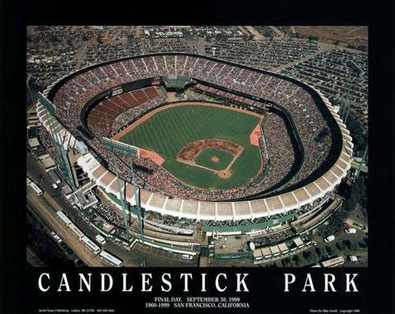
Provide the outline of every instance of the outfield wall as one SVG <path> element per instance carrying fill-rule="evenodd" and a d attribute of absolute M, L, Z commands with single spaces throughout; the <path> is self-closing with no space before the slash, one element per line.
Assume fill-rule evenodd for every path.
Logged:
<path fill-rule="evenodd" d="M 174 216 L 202 220 L 230 220 L 253 219 L 261 217 L 267 217 L 278 214 L 283 214 L 320 199 L 326 194 L 334 190 L 346 175 L 351 166 L 351 161 L 353 145 L 349 132 L 332 105 L 320 92 L 306 83 L 282 75 L 255 69 L 219 59 L 191 54 L 183 54 L 229 64 L 234 66 L 272 75 L 293 82 L 308 92 L 316 101 L 317 106 L 330 125 L 333 132 L 341 137 L 341 145 L 333 145 L 331 149 L 330 158 L 333 162 L 328 168 L 319 170 L 319 175 L 311 182 L 285 193 L 275 196 L 248 201 L 222 202 L 203 202 L 169 197 L 141 189 L 142 204 L 145 209 Z M 122 182 L 122 191 L 119 190 L 116 177 L 96 160 L 92 153 L 86 153 L 78 159 L 78 163 L 93 181 L 107 191 L 119 196 L 125 190 L 127 201 L 134 205 L 135 201 L 132 186 L 128 183 Z M 74 148 L 76 140 L 68 130 L 55 118 L 54 124 L 57 134 L 60 133 L 62 137 L 62 144 L 67 148 Z M 68 80 L 72 77 L 99 65 L 94 65 L 71 74 L 50 85 L 46 92 L 51 100 L 58 89 Z M 37 104 L 37 114 L 41 123 L 50 131 L 51 130 L 49 114 L 41 104 Z M 136 58 L 141 56 L 136 56 L 107 62 L 100 65 Z M 160 53 L 151 55 L 164 55 Z"/>

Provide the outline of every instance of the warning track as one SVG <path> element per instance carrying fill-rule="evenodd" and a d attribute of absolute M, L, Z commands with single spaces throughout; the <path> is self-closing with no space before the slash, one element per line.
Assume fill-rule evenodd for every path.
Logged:
<path fill-rule="evenodd" d="M 168 104 L 149 112 L 113 138 L 113 139 L 142 148 L 142 155 L 150 158 L 170 172 L 175 177 L 187 184 L 196 187 L 214 189 L 226 189 L 233 188 L 247 184 L 261 171 L 263 163 L 260 151 L 260 147 L 251 143 L 250 136 L 261 122 L 263 115 L 241 109 L 208 102 L 199 102 L 188 101 Z M 204 162 L 194 162 L 200 151 L 211 148 L 218 149 L 217 154 L 205 154 Z M 220 157 L 217 163 L 211 162 L 210 157 Z"/>

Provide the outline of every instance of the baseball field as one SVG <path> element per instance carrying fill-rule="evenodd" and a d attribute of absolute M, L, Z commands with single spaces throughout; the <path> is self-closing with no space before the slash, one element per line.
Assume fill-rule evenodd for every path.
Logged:
<path fill-rule="evenodd" d="M 251 144 L 249 137 L 260 121 L 260 117 L 239 111 L 228 109 L 222 106 L 211 106 L 189 103 L 184 105 L 170 106 L 153 114 L 143 122 L 138 123 L 132 130 L 118 139 L 122 142 L 134 145 L 157 153 L 165 160 L 162 166 L 180 180 L 190 185 L 202 188 L 219 189 L 235 188 L 248 183 L 258 174 L 262 166 L 262 162 L 258 146 Z"/>

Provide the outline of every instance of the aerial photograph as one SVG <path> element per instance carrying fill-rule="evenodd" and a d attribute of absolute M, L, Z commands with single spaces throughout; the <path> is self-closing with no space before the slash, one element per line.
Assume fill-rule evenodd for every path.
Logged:
<path fill-rule="evenodd" d="M 26 226 L 27 230 L 26 262 L 35 267 L 281 267 L 368 267 L 368 59 L 368 26 L 184 26 L 178 25 L 112 26 L 90 25 L 36 26 L 27 26 L 26 71 Z"/>

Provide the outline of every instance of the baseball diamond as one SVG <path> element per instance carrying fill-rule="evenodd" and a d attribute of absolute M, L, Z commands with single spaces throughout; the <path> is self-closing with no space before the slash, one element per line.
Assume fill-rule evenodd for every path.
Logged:
<path fill-rule="evenodd" d="M 237 111 L 222 107 L 211 106 L 207 103 L 178 103 L 175 107 L 170 105 L 159 111 L 137 126 L 118 140 L 122 142 L 135 145 L 155 152 L 165 159 L 162 166 L 183 182 L 200 188 L 221 189 L 234 188 L 245 184 L 252 180 L 262 169 L 262 162 L 259 147 L 250 144 L 250 135 L 261 120 L 258 116 L 252 115 L 247 111 Z M 225 178 L 218 170 L 229 170 L 233 175 Z M 214 162 L 210 158 L 215 156 L 218 160 Z"/>
<path fill-rule="evenodd" d="M 226 151 L 220 149 L 214 148 L 205 148 L 195 159 L 196 164 L 199 165 L 214 169 L 215 170 L 223 170 L 227 168 L 234 157 L 235 156 Z"/>
<path fill-rule="evenodd" d="M 45 103 L 37 103 L 37 116 L 47 130 L 55 127 L 63 139 L 61 143 L 65 149 L 76 147 L 79 155 L 75 157 L 80 168 L 96 186 L 120 199 L 122 192 L 131 206 L 137 204 L 133 184 L 140 188 L 141 206 L 148 212 L 201 221 L 243 221 L 276 217 L 275 224 L 279 223 L 278 215 L 286 215 L 290 220 L 297 213 L 338 204 L 331 196 L 350 170 L 353 145 L 350 133 L 329 100 L 318 90 L 304 82 L 279 74 L 206 56 L 188 53 L 158 53 L 113 60 L 81 69 L 51 84 L 43 93 L 56 106 L 56 119 L 63 123 L 53 122 Z M 238 145 L 244 149 L 225 169 L 218 170 L 212 165 L 190 165 L 177 161 L 177 156 L 186 145 L 203 140 L 227 141 Z M 129 156 L 115 155 L 100 143 L 103 136 L 144 148 L 139 158 L 132 160 Z M 180 85 L 166 86 L 162 82 L 181 79 L 183 90 L 171 90 Z M 211 162 L 221 164 L 221 156 L 213 154 Z M 261 226 L 252 221 L 251 231 Z M 132 181 L 131 168 L 132 163 L 136 170 Z"/>
<path fill-rule="evenodd" d="M 37 221 L 54 251 L 53 259 L 48 260 L 46 247 L 29 242 L 27 261 L 38 266 L 58 263 L 57 255 L 68 265 L 131 267 L 258 267 L 358 267 L 367 264 L 368 233 L 366 184 L 369 163 L 367 142 L 368 130 L 363 127 L 367 119 L 368 55 L 359 51 L 367 46 L 359 46 L 368 31 L 362 27 L 254 26 L 90 26 L 28 27 L 27 58 L 27 87 L 26 174 L 30 235 L 43 239 L 35 226 Z M 34 253 L 43 253 L 39 264 Z"/>

